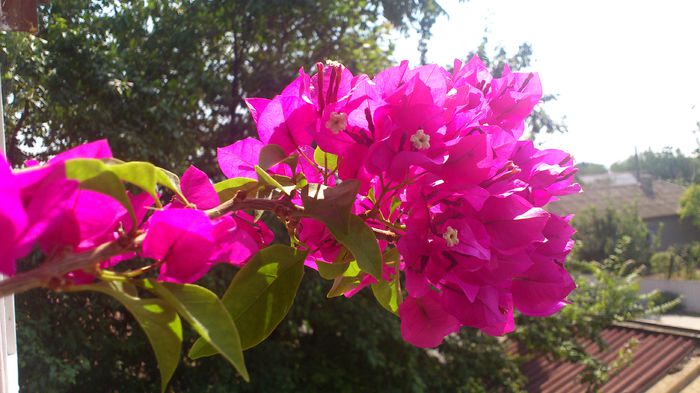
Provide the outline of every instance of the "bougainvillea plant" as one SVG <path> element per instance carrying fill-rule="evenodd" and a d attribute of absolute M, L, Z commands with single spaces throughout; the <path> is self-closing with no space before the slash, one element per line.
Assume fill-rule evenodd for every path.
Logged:
<path fill-rule="evenodd" d="M 352 296 L 360 290 L 371 290 L 381 306 L 400 317 L 404 340 L 419 347 L 434 347 L 462 327 L 476 328 L 490 335 L 501 335 L 514 330 L 514 312 L 537 317 L 557 313 L 575 286 L 563 263 L 573 244 L 570 219 L 547 212 L 543 207 L 555 197 L 581 191 L 573 181 L 573 157 L 559 150 L 541 150 L 522 138 L 526 119 L 542 96 L 538 75 L 504 70 L 502 78 L 493 78 L 477 57 L 465 64 L 457 60 L 451 73 L 436 64 L 410 69 L 406 61 L 373 77 L 354 75 L 338 62 L 317 63 L 314 76 L 301 70 L 298 77 L 274 99 L 253 98 L 246 101 L 257 127 L 259 139 L 248 138 L 218 150 L 218 162 L 227 180 L 213 184 L 205 173 L 192 166 L 180 177 L 146 162 L 124 162 L 113 158 L 107 141 L 92 142 L 62 153 L 43 164 L 28 162 L 25 168 L 13 170 L 0 156 L 0 272 L 10 277 L 0 284 L 0 296 L 42 286 L 61 291 L 98 291 L 116 298 L 132 313 L 144 329 L 154 349 L 164 389 L 178 364 L 182 343 L 182 317 L 202 336 L 188 352 L 192 358 L 221 354 L 247 379 L 242 352 L 264 340 L 287 314 L 305 270 L 313 270 L 333 283 L 327 296 Z M 222 298 L 194 283 L 220 262 L 241 267 Z M 31 252 L 41 252 L 45 262 L 35 269 L 17 273 L 16 263 Z M 264 223 L 275 217 L 286 231 L 273 246 L 273 233 Z"/>

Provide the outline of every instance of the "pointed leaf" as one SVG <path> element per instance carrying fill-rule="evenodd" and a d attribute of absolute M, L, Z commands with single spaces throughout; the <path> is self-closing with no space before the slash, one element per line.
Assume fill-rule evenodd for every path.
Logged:
<path fill-rule="evenodd" d="M 379 304 L 393 314 L 398 315 L 398 294 L 395 281 L 389 282 L 381 280 L 370 285 L 374 295 Z"/>
<path fill-rule="evenodd" d="M 380 249 L 373 231 L 367 226 L 361 218 L 355 215 L 350 215 L 347 231 L 343 232 L 336 227 L 328 227 L 331 233 L 339 243 L 343 245 L 352 253 L 361 269 L 375 277 L 377 280 L 381 279 L 382 265 L 382 257 Z"/>
<path fill-rule="evenodd" d="M 290 194 L 290 191 L 284 187 L 276 180 L 269 174 L 263 169 L 259 166 L 257 164 L 254 168 L 259 177 L 260 181 L 261 181 L 283 192 L 288 195 Z"/>
<path fill-rule="evenodd" d="M 202 338 L 214 348 L 231 363 L 245 380 L 249 382 L 249 376 L 245 366 L 241 344 L 237 328 L 224 306 L 215 294 L 207 289 L 200 286 L 189 284 L 161 283 L 153 280 L 145 280 L 145 285 L 174 308 L 182 317 L 186 319 Z"/>
<path fill-rule="evenodd" d="M 288 156 L 280 146 L 275 144 L 268 144 L 264 146 L 260 151 L 258 164 L 263 170 L 267 170 L 273 166 L 286 159 Z"/>
<path fill-rule="evenodd" d="M 350 277 L 346 276 L 341 276 L 335 278 L 332 286 L 327 295 L 327 298 L 338 297 L 355 288 L 361 284 L 363 278 L 366 274 L 364 273 L 358 274 L 360 275 Z"/>
<path fill-rule="evenodd" d="M 316 263 L 318 268 L 319 274 L 323 279 L 334 279 L 341 276 L 350 277 L 354 277 L 360 274 L 361 270 L 355 260 L 342 262 L 343 258 L 338 260 L 331 264 L 317 261 Z M 344 249 L 341 254 L 351 255 L 348 251 Z"/>
<path fill-rule="evenodd" d="M 218 195 L 221 203 L 222 203 L 231 199 L 235 196 L 238 191 L 244 191 L 248 192 L 257 188 L 258 184 L 256 180 L 242 177 L 238 177 L 225 180 L 221 182 L 214 184 L 214 188 Z"/>
<path fill-rule="evenodd" d="M 291 307 L 304 272 L 304 261 L 306 254 L 288 246 L 280 245 L 274 245 L 260 251 L 237 273 L 222 299 L 223 303 L 238 327 L 243 349 L 248 349 L 266 339 L 286 315 Z M 195 358 L 212 355 L 211 347 L 199 339 L 190 351 L 189 356 Z"/>
<path fill-rule="evenodd" d="M 333 188 L 323 187 L 319 185 L 309 185 L 302 193 L 302 201 L 306 211 L 310 216 L 323 222 L 329 229 L 332 227 L 339 231 L 344 232 L 348 229 L 348 220 L 360 186 L 360 182 L 356 180 L 347 180 Z"/>
<path fill-rule="evenodd" d="M 352 253 L 361 269 L 378 279 L 381 279 L 382 256 L 375 235 L 360 217 L 350 213 L 355 200 L 360 183 L 355 180 L 348 180 L 332 188 L 322 188 L 317 185 L 315 190 L 310 186 L 305 188 L 301 195 L 305 210 L 308 215 L 324 223 L 328 228 L 333 236 Z"/>
<path fill-rule="evenodd" d="M 161 299 L 143 299 L 133 296 L 137 292 L 134 285 L 111 281 L 76 287 L 75 290 L 91 290 L 100 292 L 111 296 L 121 303 L 134 317 L 142 327 L 155 353 L 161 376 L 161 391 L 164 392 L 170 379 L 174 373 L 179 362 L 182 343 L 182 328 L 180 319 L 174 309 Z"/>
<path fill-rule="evenodd" d="M 122 164 L 109 166 L 107 167 L 121 179 L 138 187 L 149 194 L 158 205 L 159 203 L 159 199 L 156 190 L 157 183 L 156 178 L 156 167 L 149 163 L 143 162 L 127 162 Z"/>
<path fill-rule="evenodd" d="M 333 171 L 337 169 L 338 165 L 338 157 L 337 155 L 325 152 L 318 147 L 315 148 L 314 155 L 314 161 L 319 165 L 329 170 L 329 171 Z"/>

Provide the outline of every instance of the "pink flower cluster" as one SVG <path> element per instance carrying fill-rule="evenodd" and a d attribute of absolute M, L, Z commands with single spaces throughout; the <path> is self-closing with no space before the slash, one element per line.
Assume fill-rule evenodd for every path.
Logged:
<path fill-rule="evenodd" d="M 452 72 L 433 64 L 410 69 L 406 61 L 373 77 L 353 74 L 339 63 L 317 64 L 317 73 L 311 76 L 301 70 L 298 77 L 272 100 L 257 98 L 246 100 L 258 129 L 259 139 L 248 138 L 218 150 L 218 163 L 227 178 L 250 178 L 253 185 L 264 169 L 291 188 L 284 193 L 256 195 L 288 204 L 304 205 L 298 188 L 315 182 L 315 190 L 359 183 L 359 192 L 349 210 L 377 233 L 380 250 L 396 249 L 401 256 L 398 265 L 385 262 L 381 279 L 391 281 L 402 270 L 406 296 L 398 309 L 403 337 L 415 346 L 432 347 L 464 325 L 494 336 L 514 330 L 514 311 L 533 316 L 548 316 L 560 310 L 575 285 L 563 264 L 573 245 L 570 219 L 547 212 L 543 206 L 560 196 L 581 191 L 573 181 L 575 170 L 572 157 L 562 151 L 537 149 L 530 141 L 521 140 L 526 120 L 541 97 L 541 85 L 536 73 L 512 73 L 508 68 L 496 79 L 477 57 L 465 64 L 456 60 Z M 155 260 L 160 280 L 182 283 L 197 281 L 216 263 L 242 264 L 273 238 L 271 231 L 247 213 L 210 214 L 206 211 L 224 203 L 205 173 L 191 166 L 180 179 L 181 196 L 162 208 L 147 192 L 115 199 L 84 182 L 68 179 L 66 167 L 76 158 L 110 159 L 111 151 L 103 140 L 62 153 L 45 164 L 14 171 L 0 156 L 0 273 L 14 275 L 16 260 L 29 254 L 37 245 L 50 261 L 68 252 L 84 252 L 127 237 L 143 239 L 137 246 L 100 263 L 108 269 L 136 255 Z M 307 266 L 345 262 L 343 248 L 324 223 L 309 217 L 285 222 L 293 240 L 308 252 Z M 367 273 L 358 273 L 359 286 L 344 290 L 347 297 L 378 280 Z M 68 277 L 78 284 L 94 278 L 84 272 L 73 272 Z M 265 150 L 280 153 L 261 168 Z M 279 151 L 297 158 L 291 165 Z"/>
<path fill-rule="evenodd" d="M 267 144 L 277 144 L 288 154 L 299 154 L 302 172 L 309 182 L 359 180 L 362 185 L 352 212 L 366 217 L 366 223 L 376 228 L 393 228 L 401 238 L 397 243 L 408 296 L 399 308 L 404 339 L 419 347 L 437 346 L 445 336 L 466 325 L 495 336 L 514 330 L 513 309 L 526 315 L 545 316 L 558 312 L 575 286 L 563 263 L 572 246 L 570 217 L 558 217 L 542 208 L 555 197 L 580 191 L 580 187 L 573 183 L 574 164 L 569 154 L 556 150 L 539 150 L 529 141 L 521 139 L 525 121 L 541 97 L 540 81 L 535 73 L 513 73 L 506 67 L 501 78 L 494 78 L 477 57 L 465 64 L 457 60 L 451 73 L 436 64 L 409 69 L 406 61 L 375 76 L 355 75 L 338 63 L 317 64 L 317 73 L 311 76 L 301 70 L 299 76 L 272 100 L 255 98 L 246 101 L 258 128 L 260 140 L 248 139 L 219 150 L 219 161 L 227 177 L 253 177 L 260 150 Z M 310 261 L 332 263 L 341 248 L 323 225 L 310 219 L 302 219 L 297 237 L 310 248 Z M 329 180 L 309 159 L 315 146 L 338 157 L 338 167 Z M 367 275 L 362 284 L 370 284 L 375 279 Z M 290 170 L 280 165 L 273 174 Z M 385 279 L 394 271 L 385 266 Z M 381 241 L 383 250 L 389 243 Z"/>
<path fill-rule="evenodd" d="M 113 156 L 106 141 L 102 140 L 77 147 L 58 155 L 42 166 L 30 161 L 30 167 L 13 172 L 7 162 L 0 155 L 0 274 L 15 275 L 16 260 L 25 257 L 37 246 L 51 260 L 67 253 L 87 252 L 127 234 L 146 233 L 139 254 L 143 257 L 154 259 L 160 264 L 159 280 L 184 283 L 195 281 L 205 274 L 213 264 L 222 262 L 240 265 L 272 239 L 272 233 L 261 223 L 254 223 L 250 215 L 240 212 L 210 219 L 204 210 L 219 205 L 219 198 L 207 176 L 193 166 L 183 175 L 181 185 L 183 194 L 192 205 L 185 207 L 182 203 L 174 202 L 158 210 L 152 208 L 155 202 L 147 192 L 128 196 L 135 217 L 131 217 L 126 207 L 111 196 L 81 186 L 80 182 L 66 178 L 66 162 L 78 158 L 108 159 Z M 114 256 L 100 263 L 103 268 L 113 267 L 118 263 L 136 256 L 136 250 L 124 250 L 123 254 Z M 69 274 L 67 278 L 76 283 L 90 282 L 95 278 L 81 270 Z"/>

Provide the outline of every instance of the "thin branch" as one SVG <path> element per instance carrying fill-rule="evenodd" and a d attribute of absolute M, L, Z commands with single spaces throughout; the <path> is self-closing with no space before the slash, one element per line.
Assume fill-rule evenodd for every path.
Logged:
<path fill-rule="evenodd" d="M 92 269 L 96 269 L 98 264 L 112 257 L 136 250 L 140 247 L 146 234 L 138 234 L 138 235 L 105 243 L 89 251 L 80 253 L 68 254 L 61 258 L 47 261 L 35 269 L 15 275 L 0 282 L 0 298 L 12 294 L 21 293 L 34 288 L 43 287 L 58 290 L 66 284 L 64 276 L 73 271 Z"/>
<path fill-rule="evenodd" d="M 241 210 L 262 210 L 275 212 L 279 216 L 285 217 L 288 216 L 305 216 L 304 208 L 287 201 L 280 200 L 260 199 L 240 199 L 237 194 L 235 197 L 214 208 L 205 211 L 209 218 L 218 218 L 230 212 Z"/>
<path fill-rule="evenodd" d="M 91 250 L 78 253 L 71 253 L 58 257 L 49 258 L 40 266 L 32 270 L 15 275 L 0 282 L 0 297 L 24 292 L 30 289 L 41 287 L 48 288 L 59 291 L 68 284 L 65 275 L 74 271 L 98 271 L 100 263 L 110 259 L 110 258 L 130 252 L 138 251 L 146 237 L 146 233 L 138 232 L 113 241 L 102 244 Z M 230 212 L 241 210 L 264 210 L 273 212 L 282 219 L 289 217 L 309 217 L 302 207 L 285 200 L 249 199 L 239 198 L 240 193 L 233 198 L 214 208 L 205 211 L 210 218 L 220 217 Z M 371 228 L 378 239 L 394 242 L 398 240 L 399 235 L 391 231 L 375 228 Z"/>

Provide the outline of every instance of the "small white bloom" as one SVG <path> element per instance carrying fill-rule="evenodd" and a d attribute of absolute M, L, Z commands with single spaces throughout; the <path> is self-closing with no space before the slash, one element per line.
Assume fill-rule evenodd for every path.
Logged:
<path fill-rule="evenodd" d="M 414 148 L 418 150 L 424 150 L 430 148 L 430 136 L 426 134 L 423 129 L 418 129 L 417 132 L 410 137 L 410 140 Z"/>
<path fill-rule="evenodd" d="M 347 115 L 344 113 L 331 112 L 328 120 L 324 126 L 329 129 L 335 134 L 337 134 L 341 131 L 345 130 L 347 126 Z"/>
<path fill-rule="evenodd" d="M 458 231 L 450 226 L 448 226 L 443 234 L 443 237 L 449 247 L 452 247 L 458 244 L 459 244 Z"/>
<path fill-rule="evenodd" d="M 343 65 L 339 62 L 334 60 L 327 59 L 329 60 L 326 60 L 326 66 L 333 67 L 338 67 Z"/>

